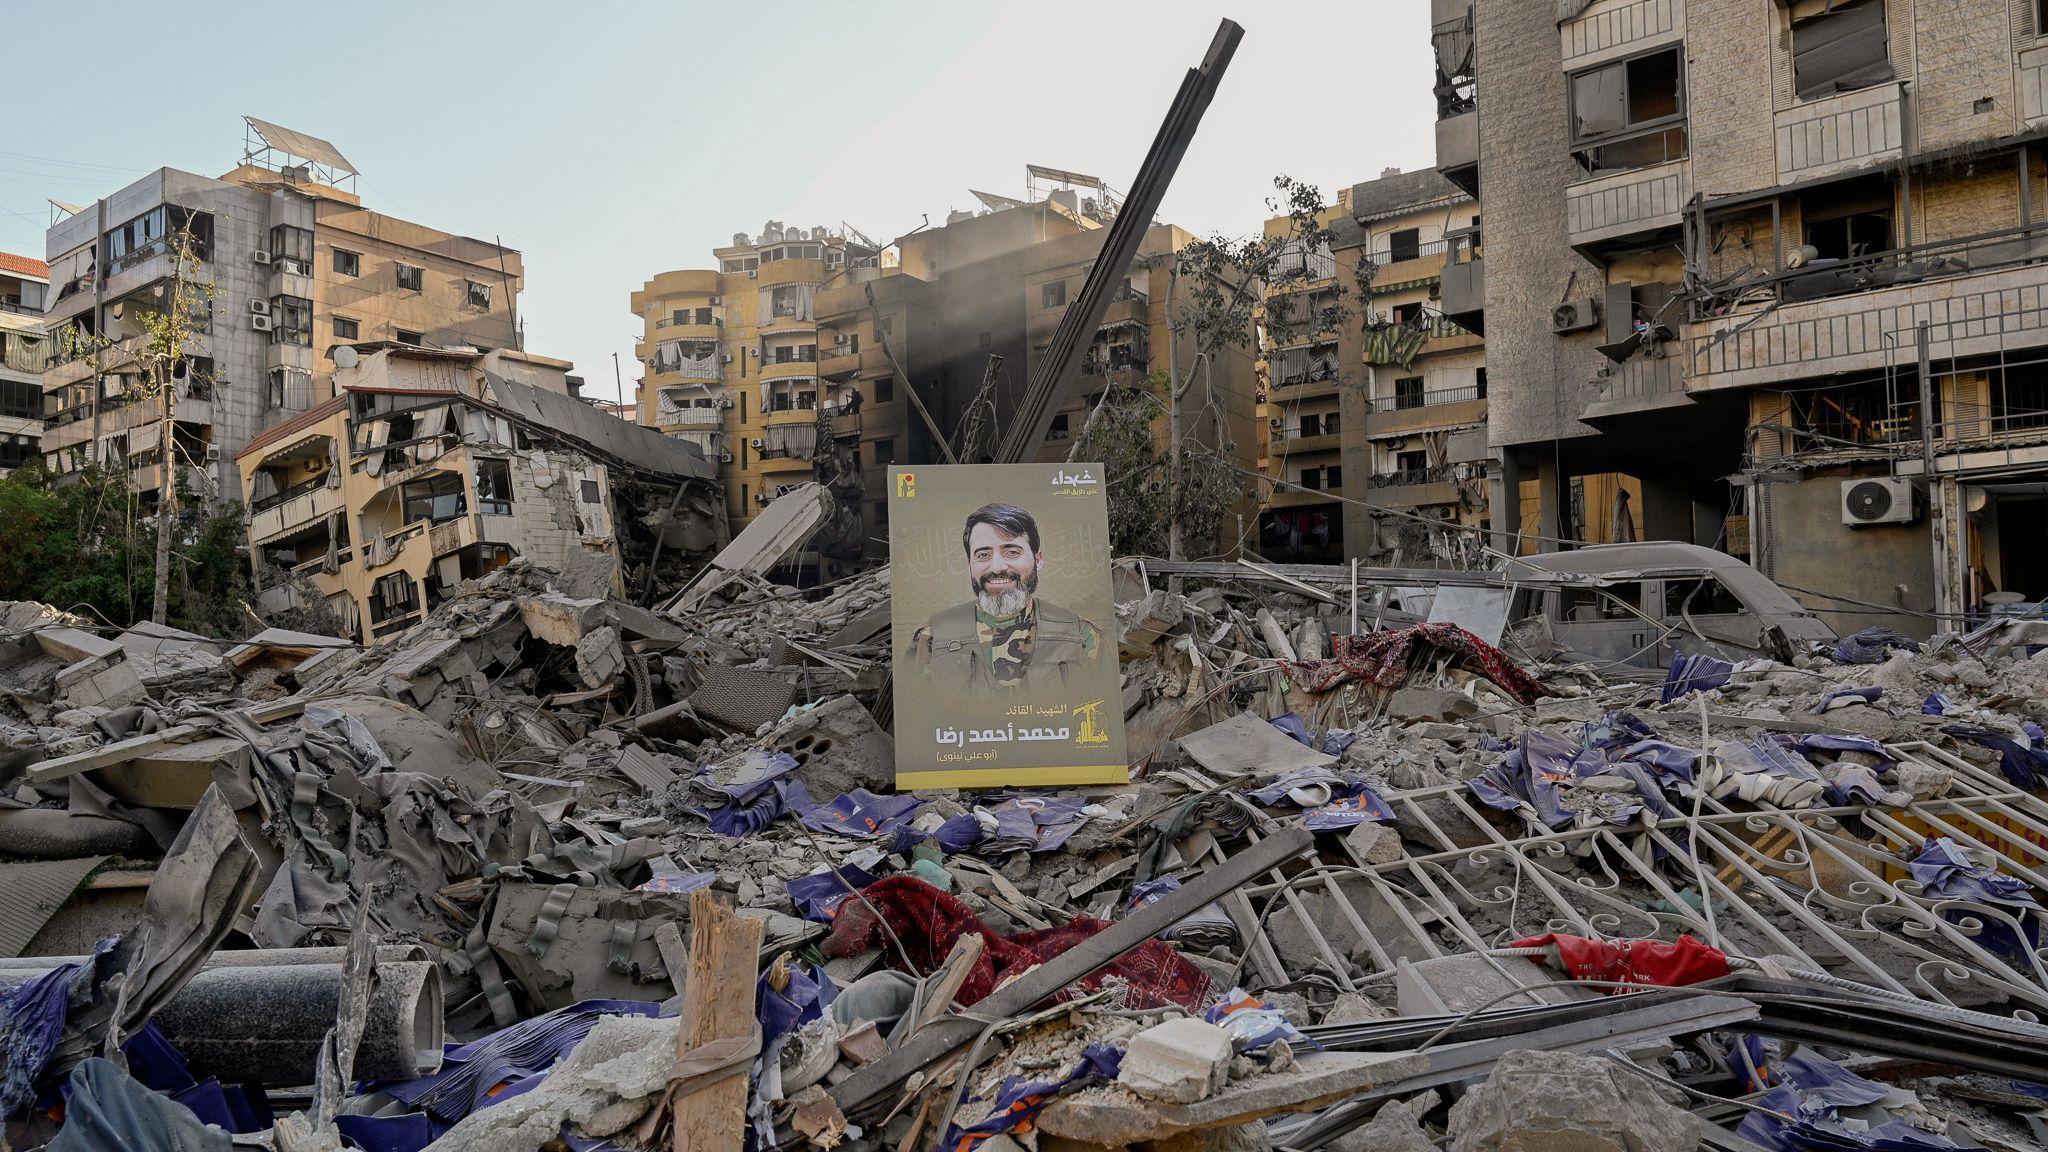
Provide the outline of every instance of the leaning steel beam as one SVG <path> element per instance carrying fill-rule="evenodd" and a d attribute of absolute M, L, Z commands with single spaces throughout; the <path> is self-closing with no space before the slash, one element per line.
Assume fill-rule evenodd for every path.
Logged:
<path fill-rule="evenodd" d="M 975 1004 L 975 1016 L 983 1020 L 1001 1020 L 1019 1015 L 1135 948 L 1179 920 L 1265 872 L 1311 849 L 1314 837 L 1299 825 L 1281 830 L 1189 881 L 1183 888 L 1137 910 L 1082 943 L 1032 969 Z M 946 1016 L 934 1021 L 894 1051 L 859 1070 L 830 1090 L 841 1111 L 850 1113 L 883 1100 L 918 1071 L 932 1067 L 972 1042 L 985 1024 L 960 1016 Z"/>
<path fill-rule="evenodd" d="M 999 464 L 1027 461 L 1044 441 L 1054 416 L 1078 372 L 1082 355 L 1104 319 L 1114 286 L 1122 283 L 1187 148 L 1244 32 L 1240 25 L 1223 19 L 1201 64 L 1189 70 L 1105 238 L 1104 245 L 1073 303 L 1068 307 L 1024 393 L 995 459 Z"/>

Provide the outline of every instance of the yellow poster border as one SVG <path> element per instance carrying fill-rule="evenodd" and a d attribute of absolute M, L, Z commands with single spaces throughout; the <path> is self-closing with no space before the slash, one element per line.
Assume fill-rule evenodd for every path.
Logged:
<path fill-rule="evenodd" d="M 1037 768 L 1006 768 L 960 769 L 907 772 L 899 771 L 896 776 L 897 792 L 949 788 L 1037 787 L 1091 785 L 1119 785 L 1129 783 L 1129 768 L 1122 765 L 1098 765 Z"/>

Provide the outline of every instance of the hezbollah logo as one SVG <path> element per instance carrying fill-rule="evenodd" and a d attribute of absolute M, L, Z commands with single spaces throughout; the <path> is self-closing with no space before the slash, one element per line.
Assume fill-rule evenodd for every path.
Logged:
<path fill-rule="evenodd" d="M 1100 745 L 1109 743 L 1109 736 L 1098 723 L 1098 713 L 1103 701 L 1099 699 L 1074 708 L 1072 715 L 1080 719 L 1080 729 L 1074 740 L 1079 745 Z"/>
<path fill-rule="evenodd" d="M 897 493 L 900 498 L 906 499 L 913 498 L 916 493 L 916 484 L 914 474 L 905 472 L 898 475 L 897 480 Z"/>

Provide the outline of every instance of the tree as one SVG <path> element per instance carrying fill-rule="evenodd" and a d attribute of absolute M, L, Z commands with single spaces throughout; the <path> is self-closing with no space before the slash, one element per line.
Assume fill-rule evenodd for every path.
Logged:
<path fill-rule="evenodd" d="M 1179 526 L 1184 542 L 1202 556 L 1221 553 L 1222 518 L 1242 486 L 1230 462 L 1210 453 L 1191 454 L 1177 469 L 1178 483 L 1168 482 L 1169 462 L 1158 452 L 1157 421 L 1166 409 L 1162 397 L 1168 386 L 1168 374 L 1155 370 L 1141 385 L 1129 386 L 1110 383 L 1081 430 L 1069 458 L 1102 462 L 1110 497 L 1108 505 L 1112 555 L 1158 555 L 1169 546 L 1170 526 Z"/>
<path fill-rule="evenodd" d="M 143 309 L 138 322 L 144 330 L 134 355 L 141 372 L 140 396 L 156 400 L 159 408 L 159 474 L 151 620 L 167 624 L 170 607 L 169 582 L 172 538 L 177 522 L 178 455 L 175 416 L 177 383 L 187 375 L 186 345 L 209 324 L 215 288 L 211 281 L 202 279 L 204 267 L 197 253 L 197 243 L 188 223 L 166 239 L 173 270 L 158 307 Z"/>
<path fill-rule="evenodd" d="M 1188 452 L 1182 438 L 1182 401 L 1199 374 L 1207 393 L 1204 411 L 1214 414 L 1213 357 L 1226 348 L 1255 348 L 1262 324 L 1269 346 L 1333 334 L 1351 317 L 1347 289 L 1339 282 L 1317 297 L 1303 296 L 1304 306 L 1268 309 L 1267 300 L 1296 294 L 1323 280 L 1336 280 L 1331 245 L 1336 235 L 1324 220 L 1328 210 L 1317 187 L 1281 174 L 1273 180 L 1279 196 L 1268 199 L 1268 210 L 1287 219 L 1281 232 L 1239 239 L 1218 235 L 1193 242 L 1173 255 L 1168 284 L 1169 341 L 1166 404 L 1169 427 L 1167 487 L 1176 493 L 1190 488 L 1189 465 L 1195 459 L 1214 460 L 1212 454 Z M 1175 514 L 1168 523 L 1168 554 L 1170 559 L 1185 559 L 1184 518 Z M 1178 339 L 1184 336 L 1194 343 L 1186 380 L 1182 381 Z"/>

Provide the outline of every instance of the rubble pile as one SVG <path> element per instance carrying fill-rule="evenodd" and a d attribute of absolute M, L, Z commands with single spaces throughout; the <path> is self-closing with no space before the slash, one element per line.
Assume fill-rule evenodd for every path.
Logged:
<path fill-rule="evenodd" d="M 454 589 L 420 624 L 371 646 L 275 628 L 233 645 L 149 625 L 121 631 L 33 603 L 0 605 L 0 1100 L 14 1147 L 535 1148 L 1311 1149 L 2024 1148 L 2048 1134 L 2048 970 L 2040 944 L 2048 877 L 2048 625 L 2013 619 L 1919 643 L 1895 633 L 1783 644 L 1773 659 L 1697 637 L 1657 671 L 1526 644 L 1355 604 L 1342 582 L 1269 573 L 1159 579 L 1120 567 L 1116 627 L 1132 778 L 1099 789 L 895 791 L 887 569 L 802 591 L 738 570 L 657 610 L 568 592 L 552 573 L 518 562 Z"/>

